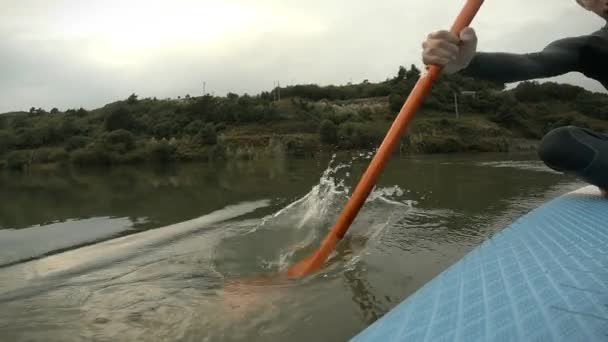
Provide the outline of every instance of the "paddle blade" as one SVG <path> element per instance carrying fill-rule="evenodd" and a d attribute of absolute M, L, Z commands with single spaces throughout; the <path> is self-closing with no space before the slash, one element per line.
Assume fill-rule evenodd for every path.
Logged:
<path fill-rule="evenodd" d="M 289 268 L 287 273 L 289 278 L 299 278 L 315 272 L 321 269 L 327 259 L 334 249 L 339 239 L 333 234 L 329 234 L 323 241 L 321 245 L 314 253 L 298 263 Z"/>

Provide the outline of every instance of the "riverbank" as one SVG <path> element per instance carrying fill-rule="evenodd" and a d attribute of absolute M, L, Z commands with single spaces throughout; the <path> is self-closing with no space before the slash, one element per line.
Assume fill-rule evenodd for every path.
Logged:
<path fill-rule="evenodd" d="M 62 111 L 54 108 L 48 112 L 40 108 L 31 108 L 29 112 L 17 112 L 0 115 L 0 167 L 21 170 L 35 165 L 64 164 L 79 166 L 94 166 L 150 162 L 163 164 L 190 161 L 231 160 L 313 156 L 321 152 L 373 150 L 380 144 L 405 98 L 419 77 L 419 71 L 413 67 L 409 71 L 402 67 L 396 77 L 379 83 L 364 82 L 339 86 L 296 85 L 261 93 L 255 96 L 228 93 L 224 98 L 208 95 L 175 99 L 139 98 L 134 93 L 127 98 L 90 111 L 81 108 Z M 543 135 L 557 127 L 572 125 L 608 132 L 608 96 L 568 85 L 525 82 L 510 90 L 505 90 L 504 86 L 453 75 L 441 78 L 418 113 L 412 125 L 402 139 L 397 154 L 528 151 L 535 149 Z"/>
<path fill-rule="evenodd" d="M 272 158 L 305 157 L 314 157 L 320 154 L 338 152 L 355 152 L 372 150 L 380 144 L 391 122 L 373 123 L 355 125 L 361 131 L 354 131 L 350 140 L 341 136 L 339 142 L 334 144 L 323 143 L 319 133 L 312 132 L 302 133 L 287 133 L 290 125 L 276 126 L 244 126 L 228 130 L 218 136 L 218 142 L 211 146 L 201 146 L 190 138 L 174 139 L 157 139 L 153 138 L 134 141 L 132 150 L 119 152 L 99 145 L 92 145 L 81 149 L 71 150 L 58 146 L 19 150 L 6 153 L 0 159 L 0 168 L 19 170 L 32 167 L 41 168 L 61 165 L 84 166 L 94 166 L 148 163 L 162 164 L 184 162 L 231 160 L 256 160 Z M 504 132 L 497 126 L 479 119 L 465 118 L 460 120 L 446 119 L 431 120 L 422 118 L 408 135 L 404 136 L 396 154 L 403 155 L 482 152 L 516 152 L 536 150 L 539 140 L 512 137 L 508 132 Z M 357 136 L 362 131 L 365 135 Z"/>

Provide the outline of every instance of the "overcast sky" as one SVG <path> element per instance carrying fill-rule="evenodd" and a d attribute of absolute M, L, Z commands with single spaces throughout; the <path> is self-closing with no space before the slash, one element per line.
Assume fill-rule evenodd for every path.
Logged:
<path fill-rule="evenodd" d="M 64 109 L 81 106 L 90 109 L 123 98 L 134 92 L 141 96 L 162 98 L 202 94 L 204 81 L 208 91 L 223 96 L 227 91 L 255 93 L 272 88 L 275 79 L 283 85 L 300 83 L 341 84 L 365 80 L 380 81 L 395 74 L 399 65 L 420 64 L 421 42 L 428 32 L 448 27 L 464 2 L 460 0 L 236 0 L 229 1 L 185 0 L 0 0 L 0 112 L 28 109 L 33 106 Z M 473 24 L 480 37 L 479 50 L 492 51 L 525 52 L 541 49 L 552 40 L 567 36 L 586 34 L 601 28 L 605 22 L 578 7 L 575 0 L 488 0 Z M 570 74 L 557 80 L 584 86 L 597 91 L 604 89 L 597 83 L 577 74 Z"/>

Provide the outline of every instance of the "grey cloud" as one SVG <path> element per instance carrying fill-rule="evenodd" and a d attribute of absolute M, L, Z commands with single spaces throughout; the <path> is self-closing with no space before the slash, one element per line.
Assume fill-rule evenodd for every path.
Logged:
<path fill-rule="evenodd" d="M 77 52 L 79 46 L 87 43 L 83 41 L 76 42 L 56 41 L 38 41 L 32 40 L 24 42 L 0 36 L 4 44 L 0 49 L 0 105 L 0 112 L 11 110 L 17 110 L 26 109 L 32 106 L 48 108 L 55 106 L 65 107 L 93 107 L 116 99 L 116 96 L 125 96 L 126 90 L 120 93 L 116 90 L 124 87 L 124 81 L 119 74 L 109 72 L 96 65 L 92 65 L 82 61 Z"/>
<path fill-rule="evenodd" d="M 103 66 L 83 57 L 82 51 L 93 38 L 70 38 L 41 41 L 17 39 L 25 30 L 30 35 L 44 29 L 47 21 L 53 20 L 44 16 L 51 7 L 47 2 L 30 2 L 29 10 L 36 19 L 28 25 L 12 20 L 10 26 L 0 24 L 0 38 L 4 43 L 0 48 L 0 112 L 31 107 L 78 107 L 93 108 L 127 96 L 132 92 L 145 96 L 170 97 L 187 94 L 201 94 L 204 81 L 208 90 L 219 95 L 229 91 L 254 93 L 271 88 L 275 79 L 284 85 L 298 83 L 340 84 L 365 80 L 379 81 L 394 74 L 399 65 L 420 64 L 420 42 L 429 31 L 448 27 L 462 2 L 450 0 L 428 2 L 396 0 L 374 1 L 257 1 L 262 6 L 274 6 L 314 18 L 323 23 L 327 29 L 314 34 L 298 35 L 278 28 L 258 35 L 244 33 L 229 51 L 216 51 L 204 45 L 163 49 L 145 59 L 141 64 L 130 68 Z M 531 6 L 529 1 L 514 0 L 488 3 L 474 23 L 480 37 L 480 49 L 520 52 L 540 49 L 549 42 L 560 37 L 587 33 L 599 28 L 602 23 L 575 8 L 574 0 L 537 0 Z M 597 82 L 586 80 L 580 75 L 572 74 L 557 79 L 586 86 L 594 90 L 603 90 Z M 106 6 L 117 6 L 121 2 L 109 1 Z"/>

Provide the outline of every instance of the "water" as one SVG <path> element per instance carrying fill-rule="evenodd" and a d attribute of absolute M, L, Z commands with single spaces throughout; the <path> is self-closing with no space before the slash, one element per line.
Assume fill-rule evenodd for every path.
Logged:
<path fill-rule="evenodd" d="M 123 167 L 106 170 L 38 171 L 25 174 L 2 173 L 0 184 L 0 337 L 12 341 L 70 341 L 87 340 L 110 341 L 193 341 L 344 340 L 352 337 L 433 277 L 516 218 L 553 197 L 583 185 L 575 180 L 552 172 L 530 155 L 488 155 L 397 157 L 391 163 L 343 242 L 331 257 L 325 269 L 314 276 L 295 281 L 286 280 L 283 273 L 292 264 L 315 249 L 343 207 L 370 156 L 339 156 L 334 159 L 257 161 L 184 165 L 173 168 Z"/>

